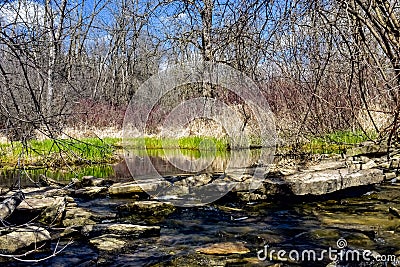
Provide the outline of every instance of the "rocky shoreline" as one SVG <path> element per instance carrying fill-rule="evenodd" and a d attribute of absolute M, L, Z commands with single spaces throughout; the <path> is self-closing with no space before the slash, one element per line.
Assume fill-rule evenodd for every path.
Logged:
<path fill-rule="evenodd" d="M 67 185 L 58 182 L 46 177 L 41 178 L 37 187 L 23 188 L 24 200 L 16 206 L 14 212 L 6 217 L 0 230 L 0 251 L 3 256 L 0 261 L 9 262 L 9 258 L 28 259 L 34 254 L 43 250 L 47 243 L 62 239 L 86 239 L 88 244 L 98 250 L 103 256 L 121 251 L 130 246 L 134 240 L 160 236 L 160 222 L 177 209 L 171 202 L 149 199 L 147 192 L 171 182 L 167 180 L 152 180 L 146 183 L 127 182 L 121 183 L 86 175 L 80 179 L 74 179 Z M 272 167 L 270 172 L 259 188 L 252 190 L 249 173 L 238 176 L 203 174 L 194 176 L 172 177 L 174 181 L 171 186 L 171 198 L 179 198 L 181 194 L 187 194 L 191 189 L 212 184 L 214 188 L 225 190 L 224 185 L 228 182 L 234 182 L 236 186 L 226 198 L 233 202 L 269 201 L 275 197 L 319 196 L 353 188 L 389 181 L 395 183 L 397 179 L 400 157 L 393 156 L 389 161 L 381 148 L 366 144 L 363 147 L 348 151 L 346 156 L 339 156 L 323 159 L 316 163 L 304 165 L 294 164 L 278 164 Z M 242 255 L 250 252 L 244 243 L 236 242 L 226 242 L 198 248 L 196 252 L 205 255 Z M 2 190 L 1 200 L 5 201 L 16 195 L 15 191 Z M 393 206 L 388 209 L 394 218 L 400 218 L 400 206 Z M 93 201 L 98 205 L 94 209 Z M 54 249 L 53 256 L 58 255 Z"/>

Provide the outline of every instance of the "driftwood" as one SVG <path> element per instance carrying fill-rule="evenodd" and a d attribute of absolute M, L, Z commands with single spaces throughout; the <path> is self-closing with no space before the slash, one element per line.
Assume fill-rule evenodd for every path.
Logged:
<path fill-rule="evenodd" d="M 15 193 L 10 197 L 3 201 L 0 205 L 0 221 L 2 221 L 4 220 L 12 214 L 17 206 L 23 201 L 25 197 L 22 191 L 19 191 Z"/>
<path fill-rule="evenodd" d="M 39 185 L 42 186 L 46 187 L 49 186 L 65 186 L 65 183 L 62 183 L 48 177 L 47 177 L 43 174 L 39 176 Z"/>

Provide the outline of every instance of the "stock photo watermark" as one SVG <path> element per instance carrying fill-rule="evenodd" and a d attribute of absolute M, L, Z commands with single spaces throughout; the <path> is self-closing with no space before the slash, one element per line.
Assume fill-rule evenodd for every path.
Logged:
<path fill-rule="evenodd" d="M 331 247 L 321 250 L 306 249 L 302 250 L 293 249 L 289 251 L 282 249 L 275 249 L 268 244 L 263 247 L 263 249 L 257 251 L 257 258 L 261 261 L 280 261 L 284 262 L 288 261 L 295 262 L 319 262 L 328 260 L 332 262 L 369 262 L 373 261 L 378 262 L 389 262 L 396 266 L 400 265 L 400 259 L 395 255 L 382 255 L 370 250 L 366 250 L 348 249 L 347 239 L 341 238 L 337 240 L 335 248 Z"/>
<path fill-rule="evenodd" d="M 172 66 L 151 77 L 141 85 L 131 100 L 125 115 L 123 129 L 123 146 L 127 148 L 137 145 L 135 137 L 146 137 L 158 130 L 157 136 L 171 138 L 181 135 L 190 123 L 196 120 L 204 120 L 213 121 L 221 127 L 226 135 L 231 150 L 240 150 L 242 159 L 238 161 L 235 153 L 230 153 L 230 157 L 227 161 L 224 172 L 239 176 L 245 172 L 246 168 L 239 164 L 253 160 L 255 154 L 250 151 L 253 141 L 257 139 L 257 146 L 261 148 L 250 178 L 247 182 L 252 191 L 261 186 L 273 160 L 276 138 L 275 119 L 267 100 L 253 80 L 244 74 L 225 64 L 216 64 L 208 62 L 193 62 Z M 194 206 L 208 204 L 224 196 L 238 184 L 229 180 L 217 185 L 212 183 L 199 187 L 179 188 L 165 180 L 165 176 L 154 166 L 147 152 L 146 142 L 142 142 L 139 147 L 143 152 L 140 159 L 141 163 L 147 166 L 145 175 L 132 175 L 139 185 L 147 184 L 155 179 L 163 181 L 158 187 L 143 186 L 143 190 L 151 196 L 161 200 L 167 199 L 175 205 L 180 206 Z M 175 160 L 166 153 L 165 156 L 170 164 L 184 173 L 199 173 L 211 165 L 218 152 L 213 144 L 206 144 L 208 154 L 212 153 L 215 157 L 205 157 L 181 160 Z M 215 89 L 222 88 L 224 95 L 234 95 L 238 101 L 231 102 L 212 94 L 199 94 L 192 97 L 185 97 L 186 91 L 195 90 L 200 85 L 204 88 L 211 87 Z M 129 152 L 124 155 L 131 173 L 135 173 L 136 166 L 128 163 L 132 159 Z M 245 131 L 251 119 L 254 125 L 254 132 Z M 168 98 L 176 92 L 180 87 L 183 92 L 172 99 Z M 160 116 L 158 122 L 154 123 L 157 112 Z M 181 194 L 176 197 L 177 189 Z M 200 145 L 199 151 L 203 152 Z"/>

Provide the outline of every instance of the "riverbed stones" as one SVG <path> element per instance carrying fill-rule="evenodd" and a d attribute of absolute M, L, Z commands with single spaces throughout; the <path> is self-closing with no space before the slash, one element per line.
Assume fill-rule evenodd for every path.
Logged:
<path fill-rule="evenodd" d="M 26 227 L 22 227 L 18 228 L 14 231 L 5 235 L 0 236 L 0 251 L 4 253 L 13 253 L 18 250 L 24 248 L 28 247 L 36 243 L 40 243 L 51 239 L 50 233 L 45 229 L 41 227 L 33 226 L 28 226 Z"/>
<path fill-rule="evenodd" d="M 204 254 L 213 255 L 219 255 L 240 254 L 245 254 L 250 252 L 250 251 L 247 247 L 246 248 L 242 242 L 226 242 L 222 243 L 218 243 L 207 246 L 200 248 L 196 248 L 196 252 Z"/>

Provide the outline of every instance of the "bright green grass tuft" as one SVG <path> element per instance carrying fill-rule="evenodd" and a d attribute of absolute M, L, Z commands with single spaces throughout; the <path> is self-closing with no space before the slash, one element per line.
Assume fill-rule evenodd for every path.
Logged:
<path fill-rule="evenodd" d="M 344 152 L 345 150 L 365 141 L 373 139 L 377 137 L 376 134 L 366 134 L 361 131 L 351 132 L 353 131 L 339 131 L 331 133 L 320 136 L 312 137 L 310 141 L 302 146 L 302 150 L 306 152 L 310 152 L 314 154 L 323 153 L 323 154 L 340 153 Z"/>
<path fill-rule="evenodd" d="M 14 165 L 18 163 L 18 161 L 26 165 L 49 166 L 60 166 L 68 164 L 73 164 L 77 165 L 85 163 L 105 163 L 113 161 L 115 157 L 114 153 L 116 146 L 120 139 L 116 138 L 104 138 L 106 139 L 91 138 L 79 139 L 81 140 L 71 139 L 64 139 L 33 140 L 24 145 L 20 142 L 14 142 L 10 144 L 0 144 L 0 163 L 3 165 Z"/>
<path fill-rule="evenodd" d="M 170 138 L 149 137 L 141 138 L 134 138 L 127 141 L 128 146 L 132 148 L 147 149 L 175 149 L 198 150 L 211 151 L 215 149 L 217 151 L 225 151 L 229 150 L 229 144 L 228 140 L 224 139 L 220 139 L 212 137 L 190 136 L 192 137 Z"/>

